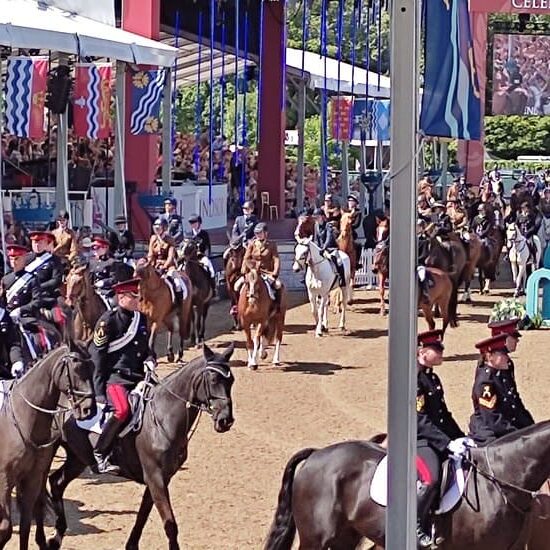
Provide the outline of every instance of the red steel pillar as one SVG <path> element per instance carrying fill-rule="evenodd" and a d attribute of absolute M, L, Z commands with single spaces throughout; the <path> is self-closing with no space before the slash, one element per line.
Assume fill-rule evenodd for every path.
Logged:
<path fill-rule="evenodd" d="M 158 136 L 135 136 L 130 134 L 129 125 L 131 106 L 131 75 L 127 73 L 126 77 L 125 150 L 125 177 L 126 181 L 137 183 L 137 192 L 132 195 L 131 202 L 131 211 L 134 233 L 138 239 L 146 239 L 150 234 L 150 223 L 148 215 L 138 204 L 138 194 L 154 192 L 155 187 L 154 183 L 158 162 Z M 160 0 L 122 0 L 122 29 L 158 41 L 160 33 Z"/>
<path fill-rule="evenodd" d="M 262 84 L 260 103 L 260 139 L 258 161 L 258 198 L 263 191 L 269 192 L 270 204 L 277 206 L 280 218 L 284 217 L 285 198 L 284 193 L 285 161 L 285 149 L 284 142 L 286 125 L 285 104 L 285 61 L 286 57 L 284 0 L 266 2 L 264 13 L 263 36 L 263 50 L 261 62 Z M 264 210 L 265 216 L 270 213 Z"/>

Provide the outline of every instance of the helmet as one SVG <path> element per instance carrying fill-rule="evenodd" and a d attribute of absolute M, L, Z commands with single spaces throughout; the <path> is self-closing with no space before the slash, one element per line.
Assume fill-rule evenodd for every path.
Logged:
<path fill-rule="evenodd" d="M 188 221 L 190 224 L 194 223 L 198 223 L 202 224 L 202 220 L 201 216 L 195 213 L 194 213 L 189 216 Z"/>
<path fill-rule="evenodd" d="M 65 210 L 60 210 L 58 214 L 57 219 L 60 220 L 62 219 L 67 220 L 69 219 L 69 215 L 67 211 Z"/>
<path fill-rule="evenodd" d="M 254 233 L 257 234 L 261 233 L 262 232 L 267 232 L 267 224 L 263 222 L 259 222 L 255 227 L 254 229 Z"/>
<path fill-rule="evenodd" d="M 316 208 L 313 212 L 313 216 L 321 216 L 325 217 L 326 215 L 324 210 L 320 208 Z"/>
<path fill-rule="evenodd" d="M 177 206 L 177 202 L 175 198 L 171 198 L 169 197 L 164 200 L 164 204 L 170 204 L 173 206 Z"/>
<path fill-rule="evenodd" d="M 157 218 L 154 223 L 153 226 L 156 227 L 167 227 L 167 220 L 164 218 Z"/>
<path fill-rule="evenodd" d="M 243 204 L 242 208 L 245 209 L 254 210 L 254 206 L 252 202 L 250 201 L 245 201 Z"/>

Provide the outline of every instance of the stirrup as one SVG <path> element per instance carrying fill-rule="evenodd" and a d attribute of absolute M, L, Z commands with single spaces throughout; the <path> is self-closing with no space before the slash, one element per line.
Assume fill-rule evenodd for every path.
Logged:
<path fill-rule="evenodd" d="M 104 456 L 100 453 L 94 451 L 94 456 L 96 463 L 94 471 L 99 474 L 103 474 L 120 475 L 120 467 L 111 463 L 110 460 L 110 455 Z"/>

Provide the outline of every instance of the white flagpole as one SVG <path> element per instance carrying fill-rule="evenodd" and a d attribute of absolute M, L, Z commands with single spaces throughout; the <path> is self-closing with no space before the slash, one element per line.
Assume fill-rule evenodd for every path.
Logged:
<path fill-rule="evenodd" d="M 2 249 L 4 268 L 4 272 L 6 272 L 8 267 L 6 245 L 4 210 L 3 176 L 4 169 L 3 162 L 3 142 L 2 142 L 4 127 L 4 95 L 2 92 L 0 95 L 0 200 L 1 202 L 0 207 L 1 217 L 2 217 L 0 229 L 0 234 L 2 242 Z M 0 57 L 0 80 L 3 67 L 3 62 Z"/>

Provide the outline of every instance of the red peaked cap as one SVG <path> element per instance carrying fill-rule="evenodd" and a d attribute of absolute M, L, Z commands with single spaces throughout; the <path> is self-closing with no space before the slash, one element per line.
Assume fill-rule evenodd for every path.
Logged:
<path fill-rule="evenodd" d="M 118 283 L 112 286 L 116 294 L 133 293 L 137 293 L 139 290 L 139 286 L 140 278 L 134 278 L 129 280 Z"/>
<path fill-rule="evenodd" d="M 102 237 L 95 237 L 92 244 L 92 248 L 104 247 L 108 247 L 110 246 L 110 242 Z"/>
<path fill-rule="evenodd" d="M 508 352 L 506 345 L 506 340 L 509 334 L 505 333 L 502 333 L 483 340 L 475 344 L 475 347 L 482 353 L 492 352 L 499 351 Z"/>
<path fill-rule="evenodd" d="M 29 238 L 30 236 L 31 241 L 37 241 L 44 240 L 55 241 L 55 236 L 51 233 L 47 231 L 34 231 L 29 233 Z"/>
<path fill-rule="evenodd" d="M 418 334 L 418 346 L 423 347 L 433 347 L 440 350 L 444 350 L 444 346 L 442 342 L 443 338 L 443 332 L 440 330 L 432 330 Z"/>
<path fill-rule="evenodd" d="M 13 244 L 15 245 L 8 245 L 6 248 L 8 257 L 12 258 L 14 257 L 18 257 L 25 256 L 29 251 L 25 246 L 17 245 Z"/>
<path fill-rule="evenodd" d="M 518 319 L 507 319 L 505 320 L 489 322 L 487 327 L 491 329 L 492 336 L 496 336 L 500 334 L 504 334 L 516 337 L 517 338 L 521 337 L 521 335 L 517 328 Z"/>

